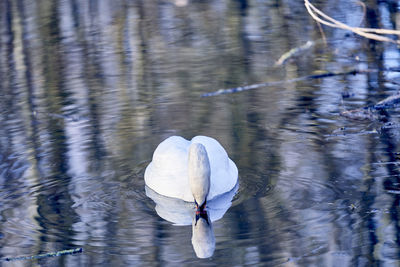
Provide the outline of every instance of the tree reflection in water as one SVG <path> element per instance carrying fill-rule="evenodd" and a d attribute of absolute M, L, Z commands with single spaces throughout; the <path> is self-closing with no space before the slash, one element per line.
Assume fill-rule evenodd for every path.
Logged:
<path fill-rule="evenodd" d="M 219 89 L 264 82 L 287 80 L 320 72 L 343 70 L 356 67 L 379 69 L 399 66 L 399 50 L 394 46 L 360 38 L 340 30 L 324 29 L 328 44 L 319 43 L 278 67 L 273 65 L 286 51 L 320 39 L 320 32 L 300 1 L 78 1 L 74 0 L 54 1 L 2 0 L 0 4 L 0 219 L 0 256 L 32 255 L 83 246 L 83 254 L 38 260 L 40 265 L 138 265 L 199 264 L 204 261 L 195 256 L 189 243 L 191 232 L 160 219 L 144 191 L 143 172 L 151 157 L 153 148 L 162 140 L 171 135 L 193 136 L 199 134 L 216 137 L 240 169 L 240 187 L 231 207 L 222 218 L 214 223 L 215 251 L 209 261 L 215 265 L 265 265 L 292 264 L 303 266 L 318 265 L 396 265 L 399 261 L 399 123 L 399 106 L 383 110 L 383 117 L 356 122 L 340 116 L 341 111 L 370 106 L 398 92 L 399 73 L 381 71 L 352 76 L 338 76 L 266 87 L 235 94 L 200 99 L 201 94 Z M 398 1 L 365 1 L 366 13 L 355 1 L 312 2 L 329 15 L 352 26 L 376 27 L 398 29 Z"/>

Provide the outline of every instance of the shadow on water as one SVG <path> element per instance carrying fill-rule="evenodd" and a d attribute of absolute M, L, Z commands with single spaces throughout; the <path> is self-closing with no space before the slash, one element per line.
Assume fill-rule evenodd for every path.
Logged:
<path fill-rule="evenodd" d="M 322 44 L 319 28 L 310 18 L 301 1 L 108 1 L 53 1 L 3 0 L 0 6 L 0 258 L 11 257 L 83 247 L 82 254 L 21 261 L 21 265 L 81 266 L 94 265 L 207 265 L 230 266 L 234 265 L 333 266 L 395 265 L 400 262 L 399 189 L 399 103 L 377 110 L 370 107 L 399 92 L 400 77 L 398 72 L 380 70 L 399 67 L 399 49 L 393 45 L 364 39 L 340 30 L 323 28 L 328 44 Z M 191 229 L 174 225 L 163 219 L 170 204 L 163 206 L 147 197 L 143 177 L 156 145 L 173 134 L 191 138 L 197 135 L 211 136 L 219 140 L 239 169 L 239 190 L 216 220 L 210 209 L 215 249 L 208 259 L 198 259 L 193 251 Z M 395 1 L 364 1 L 365 8 L 352 1 L 313 1 L 319 8 L 334 18 L 353 26 L 398 29 L 399 4 Z M 239 93 L 200 98 L 202 94 L 224 88 L 287 80 L 323 72 L 344 71 L 355 68 L 378 70 L 370 73 L 326 77 L 272 85 Z M 284 54 L 311 41 L 315 44 L 276 67 L 275 62 Z M 371 116 L 341 116 L 344 111 L 361 111 Z M 188 206 L 184 224 L 192 225 L 193 211 Z M 169 217 L 172 221 L 181 217 L 174 214 Z M 160 216 L 160 207 L 166 207 Z"/>

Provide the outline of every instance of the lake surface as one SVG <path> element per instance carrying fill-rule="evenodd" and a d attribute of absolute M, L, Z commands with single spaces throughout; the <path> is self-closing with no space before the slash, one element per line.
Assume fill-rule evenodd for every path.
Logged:
<path fill-rule="evenodd" d="M 370 107 L 400 91 L 400 73 L 388 68 L 399 68 L 400 52 L 396 45 L 372 41 L 342 30 L 323 27 L 326 43 L 322 41 L 319 28 L 306 11 L 302 1 L 183 1 L 157 1 L 1 0 L 0 9 L 0 258 L 33 255 L 67 249 L 84 248 L 82 253 L 42 259 L 14 261 L 5 266 L 221 266 L 399 266 L 400 259 L 400 107 L 393 106 L 380 110 L 370 109 L 366 116 L 344 116 L 345 112 Z M 216 250 L 210 258 L 197 258 L 191 243 L 192 227 L 176 225 L 158 216 L 155 202 L 147 196 L 143 175 L 155 149 L 161 141 L 172 135 L 179 135 L 189 139 L 197 135 L 212 136 L 222 144 L 239 169 L 239 185 L 223 216 L 212 223 Z M 397 1 L 365 1 L 366 10 L 354 1 L 317 1 L 317 6 L 332 17 L 353 26 L 399 29 L 399 5 Z M 272 84 L 247 91 L 206 97 L 201 95 L 219 90 L 266 82 Z M 345 72 L 353 69 L 373 70 L 365 73 L 274 83 L 327 72 Z M 281 55 L 302 48 L 281 65 L 275 65 Z"/>

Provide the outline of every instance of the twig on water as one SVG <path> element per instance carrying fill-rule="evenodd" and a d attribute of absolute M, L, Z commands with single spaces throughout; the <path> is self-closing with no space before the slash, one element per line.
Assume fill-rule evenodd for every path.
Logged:
<path fill-rule="evenodd" d="M 40 258 L 54 257 L 58 256 L 74 254 L 80 253 L 84 252 L 82 248 L 76 248 L 74 249 L 70 249 L 53 252 L 46 253 L 42 254 L 28 256 L 8 257 L 1 259 L 4 261 L 8 261 L 25 260 L 42 259 Z"/>
<path fill-rule="evenodd" d="M 304 45 L 294 48 L 285 53 L 276 61 L 275 66 L 280 66 L 284 64 L 288 59 L 312 47 L 315 43 L 316 42 L 311 41 L 307 41 Z"/>

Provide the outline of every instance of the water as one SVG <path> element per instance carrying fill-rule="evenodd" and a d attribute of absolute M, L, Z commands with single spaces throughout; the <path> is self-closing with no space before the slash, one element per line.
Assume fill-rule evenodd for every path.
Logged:
<path fill-rule="evenodd" d="M 400 264 L 399 182 L 399 107 L 393 107 L 368 119 L 356 119 L 340 116 L 341 112 L 373 105 L 399 91 L 400 73 L 392 71 L 382 71 L 277 84 L 239 93 L 202 98 L 202 94 L 225 88 L 292 79 L 325 71 L 341 71 L 354 68 L 375 69 L 398 67 L 400 55 L 396 46 L 367 40 L 341 30 L 324 29 L 328 45 L 323 44 L 318 28 L 308 15 L 301 1 L 208 1 L 204 2 L 166 1 L 56 1 L 2 0 L 0 7 L 0 257 L 14 257 L 82 247 L 84 253 L 27 261 L 14 261 L 13 265 L 76 266 L 177 266 L 201 265 L 236 266 L 359 266 L 376 265 L 391 266 Z M 216 242 L 213 256 L 207 259 L 198 259 L 191 244 L 192 226 L 178 226 L 158 216 L 153 200 L 146 195 L 143 174 L 157 145 L 172 134 L 190 138 L 196 135 L 207 135 L 219 140 L 239 169 L 239 188 L 224 216 L 212 224 Z M 363 8 L 350 1 L 319 3 L 321 9 L 343 22 L 357 26 L 397 28 L 395 17 L 399 15 L 399 7 L 396 1 L 365 2 L 369 10 L 363 20 Z M 313 40 L 315 45 L 290 58 L 283 66 L 274 66 L 282 54 Z"/>

